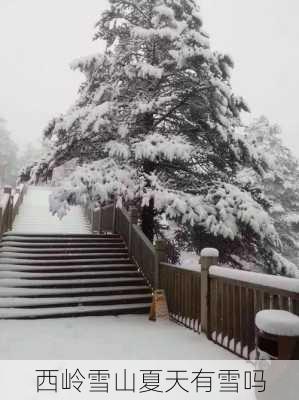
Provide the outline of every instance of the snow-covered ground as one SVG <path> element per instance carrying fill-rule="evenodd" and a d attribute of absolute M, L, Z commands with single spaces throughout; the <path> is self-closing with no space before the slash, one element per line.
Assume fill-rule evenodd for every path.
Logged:
<path fill-rule="evenodd" d="M 238 359 L 234 355 L 209 341 L 204 336 L 187 329 L 167 320 L 154 322 L 148 320 L 146 315 L 107 317 L 94 317 L 59 319 L 31 320 L 0 320 L 0 359 L 118 359 L 197 359 L 201 360 L 210 359 L 217 359 L 221 360 Z"/>
<path fill-rule="evenodd" d="M 52 215 L 49 210 L 49 196 L 52 188 L 39 186 L 30 186 L 27 193 L 24 198 L 24 201 L 20 209 L 19 215 L 16 218 L 13 227 L 13 231 L 25 233 L 57 233 L 74 234 L 79 233 L 81 234 L 90 233 L 90 229 L 88 224 L 80 207 L 72 207 L 69 213 L 61 220 L 56 216 Z"/>

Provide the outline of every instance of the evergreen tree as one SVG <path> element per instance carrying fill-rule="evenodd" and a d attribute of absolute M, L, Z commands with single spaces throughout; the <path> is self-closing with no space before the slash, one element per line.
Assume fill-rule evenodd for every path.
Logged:
<path fill-rule="evenodd" d="M 289 261 L 298 265 L 299 257 L 299 165 L 298 160 L 292 153 L 283 143 L 281 130 L 279 126 L 274 124 L 272 125 L 266 117 L 263 116 L 253 121 L 246 129 L 245 134 L 249 145 L 264 158 L 269 168 L 265 174 L 259 175 L 244 169 L 239 175 L 240 181 L 244 184 L 255 188 L 255 192 L 260 194 L 263 189 L 265 203 L 274 221 L 275 226 L 280 236 L 282 244 L 282 254 L 287 260 L 281 259 L 281 262 L 287 266 Z M 288 269 L 292 269 L 291 263 Z"/>
<path fill-rule="evenodd" d="M 4 120 L 0 118 L 0 187 L 5 184 L 14 185 L 16 181 L 17 175 L 17 146 L 11 138 L 10 134 L 8 131 Z"/>
<path fill-rule="evenodd" d="M 236 178 L 237 171 L 245 164 L 261 173 L 263 165 L 236 131 L 240 123 L 240 112 L 248 109 L 244 101 L 232 93 L 230 82 L 230 74 L 233 63 L 230 57 L 211 51 L 208 35 L 202 30 L 202 21 L 196 0 L 110 0 L 110 8 L 104 12 L 97 25 L 96 39 L 105 40 L 107 45 L 104 53 L 78 60 L 71 66 L 82 71 L 86 78 L 80 89 L 78 101 L 67 113 L 52 121 L 46 130 L 45 136 L 53 141 L 55 148 L 52 165 L 59 165 L 76 157 L 81 164 L 73 175 L 52 197 L 51 206 L 53 213 L 63 216 L 71 204 L 104 204 L 115 198 L 120 206 L 122 202 L 141 204 L 141 222 L 143 230 L 150 240 L 154 239 L 155 217 L 163 212 L 180 226 L 190 229 L 193 225 L 217 241 L 215 248 L 224 243 L 242 243 L 244 237 L 249 246 L 267 247 L 270 253 L 279 242 L 278 236 L 266 211 L 250 192 L 241 187 Z"/>

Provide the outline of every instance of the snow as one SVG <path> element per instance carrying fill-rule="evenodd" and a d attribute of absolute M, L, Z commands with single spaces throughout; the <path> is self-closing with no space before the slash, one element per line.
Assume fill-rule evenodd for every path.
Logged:
<path fill-rule="evenodd" d="M 145 278 L 136 277 L 132 277 L 126 278 L 120 277 L 122 278 L 111 278 L 89 279 L 82 279 L 84 278 L 76 279 L 67 279 L 66 283 L 63 279 L 54 280 L 54 279 L 45 280 L 47 279 L 37 280 L 39 279 L 30 280 L 32 279 L 16 279 L 2 278 L 0 284 L 0 288 L 7 287 L 33 287 L 52 286 L 56 286 L 56 287 L 68 285 L 73 285 L 106 284 L 116 284 L 124 282 L 134 282 L 138 281 L 142 282 Z"/>
<path fill-rule="evenodd" d="M 12 279 L 21 278 L 29 279 L 32 278 L 65 278 L 66 276 L 65 272 L 50 273 L 44 272 L 40 273 L 28 272 L 22 273 L 24 272 L 12 271 L 4 271 L 0 270 L 0 278 Z M 137 271 L 125 271 L 118 270 L 114 271 L 108 271 L 110 272 L 104 271 L 82 272 L 71 272 L 67 273 L 67 277 L 79 277 L 83 276 L 84 277 L 89 276 L 96 277 L 94 276 L 100 277 L 107 274 L 112 275 L 124 274 L 129 275 L 135 275 Z"/>
<path fill-rule="evenodd" d="M 161 79 L 163 75 L 164 69 L 147 63 L 145 62 L 139 62 L 141 63 L 137 63 L 135 67 L 138 71 L 138 76 L 144 79 L 147 77 L 152 77 L 157 79 Z"/>
<path fill-rule="evenodd" d="M 30 262 L 28 265 L 5 264 L 1 264 L 1 270 L 4 271 L 31 271 L 35 269 L 36 268 L 40 269 L 41 268 L 37 265 L 33 266 Z M 63 265 L 63 269 L 66 270 L 70 269 L 73 270 L 77 270 L 81 271 L 92 269 L 98 269 L 99 265 L 95 264 L 85 265 L 79 264 L 77 265 Z M 109 269 L 112 268 L 116 268 L 114 269 L 120 270 L 123 268 L 131 267 L 135 264 L 123 264 L 125 263 L 119 264 L 110 264 L 109 262 Z M 61 270 L 61 265 L 56 265 L 58 266 L 52 265 L 42 265 L 42 269 L 47 272 L 47 269 L 53 270 L 57 270 L 57 271 Z"/>
<path fill-rule="evenodd" d="M 111 158 L 117 157 L 125 160 L 129 158 L 130 154 L 130 150 L 128 145 L 124 143 L 120 143 L 116 141 L 111 141 L 107 143 L 104 148 L 107 153 L 108 151 L 108 156 Z"/>
<path fill-rule="evenodd" d="M 43 267 L 50 266 L 52 264 L 56 265 L 60 264 L 61 266 L 66 264 L 70 264 L 74 265 L 77 263 L 81 264 L 85 262 L 88 264 L 94 263 L 95 264 L 103 264 L 111 262 L 120 263 L 125 262 L 123 261 L 129 262 L 129 258 L 100 258 L 96 259 L 92 258 L 82 260 L 78 255 L 79 259 L 57 259 L 52 261 L 46 260 L 31 260 L 29 259 L 25 260 L 11 259 L 7 259 L 1 258 L 0 265 L 5 264 L 12 264 L 12 260 L 14 265 L 23 265 L 38 266 L 42 265 Z"/>
<path fill-rule="evenodd" d="M 200 254 L 201 257 L 219 257 L 219 251 L 217 249 L 213 248 L 206 248 L 202 249 L 202 250 Z"/>
<path fill-rule="evenodd" d="M 68 215 L 63 220 L 59 220 L 57 217 L 52 215 L 49 210 L 49 196 L 52 190 L 52 187 L 29 186 L 19 213 L 16 218 L 12 230 L 13 232 L 34 233 L 54 233 L 75 234 L 77 233 L 86 234 L 90 233 L 90 228 L 88 223 L 84 216 L 81 207 L 72 207 Z"/>
<path fill-rule="evenodd" d="M 200 263 L 200 259 L 199 255 L 194 252 L 188 251 L 182 251 L 180 254 L 180 263 L 179 267 L 183 268 L 184 269 L 200 272 L 201 268 Z"/>
<path fill-rule="evenodd" d="M 290 214 L 286 216 L 285 220 L 289 225 L 294 224 L 299 224 L 299 215 L 297 214 Z"/>
<path fill-rule="evenodd" d="M 183 138 L 178 136 L 169 138 L 164 136 L 157 134 L 147 135 L 145 140 L 139 142 L 134 146 L 135 154 L 135 159 L 148 159 L 154 161 L 158 157 L 163 157 L 171 161 L 175 159 L 188 160 L 191 156 L 192 146 L 186 142 Z"/>
<path fill-rule="evenodd" d="M 64 305 L 72 303 L 80 304 L 94 302 L 101 302 L 115 300 L 121 300 L 144 299 L 145 301 L 152 298 L 152 294 L 127 294 L 123 295 L 96 296 L 81 296 L 63 297 L 59 297 L 55 298 L 51 297 L 34 298 L 20 297 L 13 298 L 7 297 L 1 299 L 1 308 L 14 307 L 35 306 L 35 307 L 47 305 Z"/>
<path fill-rule="evenodd" d="M 114 291 L 118 291 L 125 290 L 123 291 L 132 290 L 137 290 L 148 289 L 148 287 L 140 285 L 136 286 L 127 286 L 124 285 L 120 286 L 109 286 L 89 288 L 90 287 L 68 288 L 31 288 L 24 288 L 20 287 L 16 288 L 10 287 L 0 287 L 0 297 L 16 297 L 23 296 L 56 295 L 63 295 L 76 294 L 80 295 L 90 293 L 88 294 L 99 293 L 109 293 Z"/>
<path fill-rule="evenodd" d="M 264 310 L 257 313 L 256 318 L 256 325 L 260 330 L 270 334 L 282 336 L 299 336 L 299 317 L 287 311 L 281 310 Z"/>
<path fill-rule="evenodd" d="M 90 312 L 101 312 L 117 310 L 134 310 L 147 308 L 149 305 L 149 303 L 140 303 L 136 304 L 113 305 L 79 306 L 58 307 L 36 308 L 31 309 L 21 308 L 0 308 L 0 319 L 5 318 L 11 319 L 18 318 L 26 318 L 42 316 L 43 317 L 51 316 L 55 315 L 64 316 L 71 313 L 81 316 L 83 314 Z"/>
<path fill-rule="evenodd" d="M 47 319 L 42 321 L 18 320 L 0 320 L 0 353 L 2 359 L 39 359 L 43 360 L 58 359 L 93 359 L 97 360 L 106 359 L 146 359 L 183 359 L 206 360 L 211 359 L 222 360 L 238 359 L 234 355 L 209 341 L 204 336 L 180 326 L 170 321 L 161 321 L 155 322 L 149 321 L 147 315 L 137 316 L 108 317 L 94 317 L 59 319 Z"/>
<path fill-rule="evenodd" d="M 253 272 L 242 271 L 229 268 L 222 267 L 216 266 L 212 266 L 209 271 L 210 271 L 210 275 L 229 279 L 233 279 L 237 281 L 245 282 L 262 286 L 280 289 L 290 292 L 299 293 L 299 279 L 259 273 Z"/>

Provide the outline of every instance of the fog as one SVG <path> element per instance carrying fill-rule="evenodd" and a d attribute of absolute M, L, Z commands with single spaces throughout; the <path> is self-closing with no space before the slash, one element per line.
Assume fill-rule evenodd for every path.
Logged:
<path fill-rule="evenodd" d="M 19 147 L 30 141 L 37 142 L 50 119 L 68 108 L 74 100 L 82 78 L 81 73 L 70 71 L 69 64 L 74 58 L 100 51 L 102 47 L 101 43 L 92 41 L 94 25 L 107 2 L 102 0 L 75 1 L 71 0 L 0 0 L 0 44 L 1 52 L 0 75 L 0 115 L 7 120 L 9 128 Z M 282 126 L 286 143 L 299 155 L 299 144 L 297 132 L 299 131 L 299 114 L 297 110 L 297 91 L 299 87 L 299 56 L 298 52 L 299 26 L 297 22 L 299 14 L 299 3 L 295 0 L 286 0 L 282 2 L 270 0 L 201 0 L 203 18 L 206 30 L 210 32 L 213 48 L 230 53 L 235 61 L 235 69 L 233 75 L 233 84 L 235 91 L 246 99 L 252 111 L 251 117 L 264 114 L 273 122 L 277 122 Z"/>

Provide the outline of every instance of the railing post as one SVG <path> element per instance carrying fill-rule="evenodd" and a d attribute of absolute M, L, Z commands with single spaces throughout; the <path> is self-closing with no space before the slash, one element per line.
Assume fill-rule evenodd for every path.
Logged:
<path fill-rule="evenodd" d="M 1 237 L 3 232 L 1 231 L 3 230 L 2 223 L 3 221 L 2 220 L 3 210 L 2 212 L 2 207 L 0 207 L 0 239 Z"/>
<path fill-rule="evenodd" d="M 159 289 L 160 279 L 160 262 L 166 262 L 167 260 L 167 252 L 168 244 L 166 240 L 162 239 L 158 239 L 155 243 L 156 257 L 156 262 L 154 274 L 154 283 L 155 289 Z"/>
<path fill-rule="evenodd" d="M 8 194 L 9 195 L 8 210 L 7 228 L 7 230 L 8 230 L 12 229 L 13 217 L 12 213 L 13 211 L 13 204 L 12 187 L 10 186 L 5 186 L 4 189 L 4 194 Z"/>
<path fill-rule="evenodd" d="M 219 254 L 218 250 L 211 248 L 206 248 L 201 251 L 200 257 L 201 271 L 201 332 L 206 334 L 209 339 L 210 334 L 209 329 L 209 270 L 212 265 L 218 265 L 218 260 Z"/>
<path fill-rule="evenodd" d="M 113 213 L 112 228 L 112 233 L 117 233 L 116 230 L 116 223 L 117 215 L 116 200 L 114 200 L 113 207 Z"/>
<path fill-rule="evenodd" d="M 99 210 L 98 223 L 98 233 L 101 234 L 102 232 L 102 209 L 100 206 Z"/>
<path fill-rule="evenodd" d="M 94 225 L 94 211 L 91 207 L 90 212 L 90 224 L 92 233 L 93 233 Z"/>
<path fill-rule="evenodd" d="M 133 207 L 130 207 L 129 212 L 129 219 L 130 217 L 129 226 L 129 237 L 128 250 L 129 256 L 131 259 L 132 253 L 132 237 L 133 225 L 136 225 L 138 222 L 138 212 L 137 208 Z"/>

